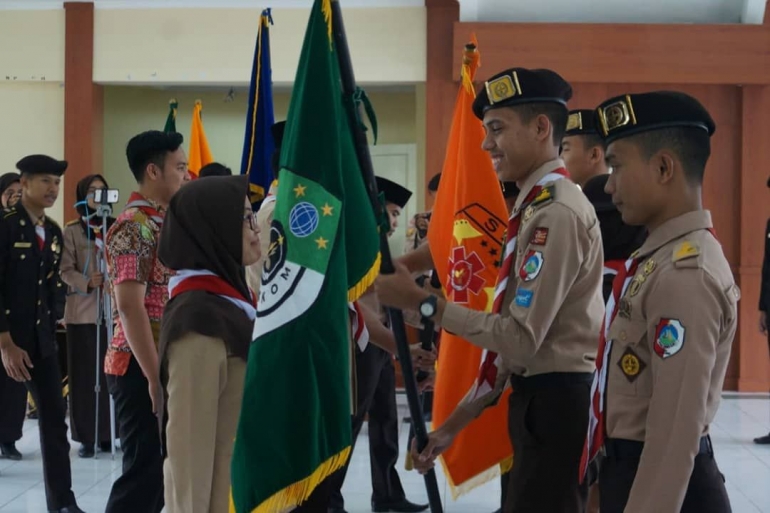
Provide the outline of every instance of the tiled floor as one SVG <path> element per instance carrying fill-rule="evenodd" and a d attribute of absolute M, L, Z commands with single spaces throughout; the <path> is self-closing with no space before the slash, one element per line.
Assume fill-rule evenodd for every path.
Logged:
<path fill-rule="evenodd" d="M 724 399 L 712 432 L 720 467 L 725 474 L 734 513 L 770 512 L 770 446 L 756 446 L 751 443 L 752 438 L 770 430 L 770 399 L 763 397 L 731 396 Z M 23 437 L 18 446 L 26 457 L 20 462 L 0 461 L 0 513 L 44 513 L 46 509 L 36 421 L 27 421 Z M 76 456 L 77 445 L 72 446 L 73 486 L 80 506 L 88 513 L 102 512 L 113 480 L 120 474 L 120 453 L 112 460 L 109 454 L 103 454 L 96 460 L 81 460 Z M 369 512 L 370 483 L 368 441 L 365 428 L 358 443 L 344 489 L 347 510 L 351 513 Z M 444 511 L 448 513 L 490 513 L 496 509 L 499 501 L 499 485 L 496 479 L 453 502 L 440 469 L 437 476 L 444 500 Z M 403 455 L 398 467 L 408 498 L 416 502 L 427 502 L 422 477 L 415 473 L 403 470 Z M 401 438 L 402 454 L 406 443 L 408 425 L 402 423 Z"/>

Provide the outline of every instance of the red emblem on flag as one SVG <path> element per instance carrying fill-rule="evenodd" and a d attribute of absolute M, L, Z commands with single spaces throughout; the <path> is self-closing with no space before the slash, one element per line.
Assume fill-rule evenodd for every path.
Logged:
<path fill-rule="evenodd" d="M 449 292 L 451 296 L 450 298 L 453 302 L 462 304 L 468 302 L 469 296 L 468 291 L 478 295 L 487 281 L 478 274 L 484 271 L 485 267 L 481 259 L 475 251 L 466 256 L 466 248 L 463 246 L 453 248 L 448 267 L 449 271 L 448 282 L 450 286 Z"/>

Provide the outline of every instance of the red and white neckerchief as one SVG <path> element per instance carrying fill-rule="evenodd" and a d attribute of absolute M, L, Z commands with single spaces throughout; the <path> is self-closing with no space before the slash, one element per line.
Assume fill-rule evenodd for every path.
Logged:
<path fill-rule="evenodd" d="M 616 259 L 614 260 L 608 260 L 604 262 L 603 273 L 604 276 L 610 275 L 615 277 L 625 265 L 626 261 L 621 259 Z"/>
<path fill-rule="evenodd" d="M 44 248 L 46 239 L 46 233 L 44 224 L 46 219 L 44 217 L 37 220 L 35 224 L 35 230 L 37 238 L 38 245 L 41 252 Z"/>
<path fill-rule="evenodd" d="M 140 194 L 134 191 L 129 198 L 127 205 L 126 203 L 125 209 L 136 208 L 140 210 L 156 223 L 158 227 L 162 226 L 165 217 L 160 213 L 156 207 Z"/>
<path fill-rule="evenodd" d="M 561 166 L 542 177 L 530 191 L 517 209 L 510 217 L 506 233 L 505 250 L 500 268 L 494 293 L 494 299 L 492 313 L 497 314 L 501 313 L 504 298 L 516 253 L 516 244 L 521 222 L 521 214 L 535 199 L 547 184 L 569 177 L 567 170 Z M 497 353 L 485 349 L 480 367 L 474 399 L 491 392 L 494 388 L 497 377 L 500 360 Z"/>
<path fill-rule="evenodd" d="M 633 278 L 639 265 L 640 259 L 635 253 L 624 264 L 618 272 L 613 282 L 612 293 L 607 301 L 604 320 L 601 328 L 596 363 L 596 370 L 591 389 L 591 399 L 587 437 L 584 445 L 580 469 L 580 482 L 582 483 L 589 463 L 596 457 L 604 442 L 606 426 L 604 417 L 606 406 L 607 362 L 611 353 L 612 341 L 608 337 L 609 329 L 618 311 L 620 301 Z"/>
<path fill-rule="evenodd" d="M 205 270 L 192 270 L 184 269 L 176 272 L 176 275 L 171 277 L 168 284 L 169 298 L 173 298 L 185 292 L 194 291 L 204 291 L 219 295 L 221 297 L 231 302 L 243 310 L 253 322 L 256 317 L 257 297 L 251 290 L 249 301 L 238 290 L 229 283 L 212 272 Z"/>
<path fill-rule="evenodd" d="M 365 350 L 369 342 L 369 333 L 365 323 L 363 313 L 357 301 L 348 303 L 350 321 L 353 340 L 362 352 Z"/>

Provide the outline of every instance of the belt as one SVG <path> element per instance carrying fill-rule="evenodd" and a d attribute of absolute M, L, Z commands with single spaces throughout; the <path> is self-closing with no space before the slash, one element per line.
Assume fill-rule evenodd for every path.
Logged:
<path fill-rule="evenodd" d="M 556 387 L 564 386 L 563 387 L 581 384 L 586 384 L 591 385 L 594 373 L 578 372 L 554 372 L 552 373 L 544 373 L 526 377 L 513 374 L 510 378 L 511 385 L 514 390 L 521 389 L 532 389 Z"/>
<path fill-rule="evenodd" d="M 640 458 L 644 446 L 644 442 L 621 439 L 606 439 L 604 445 L 605 454 L 608 458 L 621 459 Z M 709 435 L 699 438 L 699 450 L 698 454 L 713 454 L 713 448 Z"/>

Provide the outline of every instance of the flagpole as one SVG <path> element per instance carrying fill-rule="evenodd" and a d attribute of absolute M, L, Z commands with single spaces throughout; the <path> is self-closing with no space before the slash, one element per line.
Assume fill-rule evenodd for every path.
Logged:
<path fill-rule="evenodd" d="M 402 314 L 401 310 L 388 308 L 391 325 L 396 341 L 398 356 L 402 371 L 409 408 L 418 447 L 421 451 L 428 444 L 428 435 L 421 409 L 415 377 Z M 355 79 L 340 6 L 339 0 L 331 0 L 333 36 L 339 63 L 343 94 L 350 103 L 356 90 Z M 378 220 L 382 218 L 382 206 L 379 202 L 377 188 L 366 135 L 361 128 L 354 109 L 347 109 L 349 120 L 354 137 L 356 153 L 370 199 Z M 443 509 L 435 473 L 432 469 L 424 475 L 431 513 L 442 513 Z M 391 274 L 395 271 L 388 244 L 386 231 L 380 230 L 381 273 Z"/>

